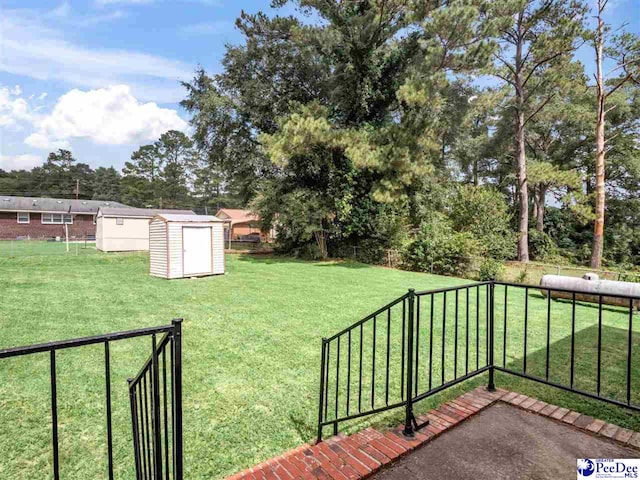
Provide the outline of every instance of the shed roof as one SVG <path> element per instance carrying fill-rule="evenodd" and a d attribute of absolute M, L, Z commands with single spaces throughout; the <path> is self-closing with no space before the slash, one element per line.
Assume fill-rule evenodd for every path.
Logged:
<path fill-rule="evenodd" d="M 84 214 L 91 214 L 95 213 L 102 207 L 107 207 L 128 208 L 126 204 L 105 200 L 59 199 L 55 198 L 37 197 L 0 196 L 0 210 L 5 211 L 49 212 L 54 212 Z"/>
<path fill-rule="evenodd" d="M 180 214 L 170 214 L 165 213 L 154 216 L 154 219 L 157 218 L 161 219 L 167 222 L 179 222 L 202 223 L 227 223 L 228 221 L 219 218 L 215 216 L 210 215 Z"/>
<path fill-rule="evenodd" d="M 106 217 L 128 217 L 151 218 L 155 216 L 155 215 L 166 214 L 195 215 L 194 211 L 188 210 L 156 209 L 134 208 L 122 208 L 100 207 L 100 213 Z"/>

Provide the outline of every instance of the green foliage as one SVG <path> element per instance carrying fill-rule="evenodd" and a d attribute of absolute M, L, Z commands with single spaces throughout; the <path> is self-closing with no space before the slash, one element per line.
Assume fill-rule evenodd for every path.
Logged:
<path fill-rule="evenodd" d="M 551 237 L 547 233 L 536 230 L 529 230 L 529 240 L 532 258 L 538 261 L 543 261 L 549 256 L 557 254 L 557 246 Z"/>
<path fill-rule="evenodd" d="M 504 264 L 500 261 L 492 259 L 484 259 L 479 267 L 479 272 L 478 276 L 480 281 L 489 281 L 498 280 L 505 269 Z"/>
<path fill-rule="evenodd" d="M 172 130 L 161 135 L 160 139 L 152 144 L 142 146 L 132 154 L 130 162 L 126 162 L 124 169 L 123 189 L 122 194 L 124 201 L 134 206 L 145 207 L 176 208 L 190 205 L 188 184 L 191 180 L 191 176 L 196 164 L 196 154 L 191 139 L 181 132 Z"/>
<path fill-rule="evenodd" d="M 463 276 L 470 271 L 473 261 L 473 256 L 478 253 L 478 244 L 469 232 L 454 232 L 450 221 L 443 214 L 434 214 L 430 219 L 422 222 L 413 242 L 409 244 L 404 256 L 404 262 L 412 269 L 439 274 Z"/>
<path fill-rule="evenodd" d="M 507 259 L 514 257 L 515 233 L 511 228 L 511 214 L 502 194 L 493 188 L 485 187 L 475 187 L 468 184 L 458 187 L 452 200 L 449 214 L 453 229 L 458 232 L 468 232 L 476 241 L 481 255 L 497 259 Z"/>
<path fill-rule="evenodd" d="M 515 281 L 518 283 L 524 284 L 528 283 L 528 279 L 529 273 L 527 267 L 525 266 L 518 274 Z"/>

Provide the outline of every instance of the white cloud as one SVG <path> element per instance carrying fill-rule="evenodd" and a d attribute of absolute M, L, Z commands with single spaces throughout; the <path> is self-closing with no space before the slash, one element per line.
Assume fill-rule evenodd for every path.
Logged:
<path fill-rule="evenodd" d="M 23 169 L 28 170 L 43 163 L 43 158 L 37 155 L 30 154 L 12 155 L 4 155 L 0 154 L 0 169 L 7 170 L 19 170 Z"/>
<path fill-rule="evenodd" d="M 129 84 L 134 94 L 140 99 L 162 103 L 174 103 L 184 98 L 184 90 L 178 82 L 189 80 L 193 73 L 193 67 L 183 62 L 149 54 L 129 50 L 101 49 L 88 48 L 71 42 L 65 39 L 65 29 L 53 29 L 44 25 L 38 12 L 27 10 L 13 10 L 5 9 L 2 14 L 2 53 L 0 57 L 0 71 L 47 81 L 59 80 L 77 87 L 98 88 L 116 84 Z"/>
<path fill-rule="evenodd" d="M 186 130 L 188 124 L 179 117 L 175 110 L 159 107 L 154 103 L 141 103 L 132 94 L 128 85 L 117 85 L 106 88 L 87 91 L 72 90 L 60 97 L 52 112 L 36 121 L 37 130 L 24 140 L 27 145 L 37 148 L 60 148 L 74 138 L 87 138 L 98 144 L 109 144 L 113 145 L 134 144 L 157 139 L 161 134 L 171 129 Z"/>
<path fill-rule="evenodd" d="M 19 123 L 28 122 L 32 122 L 32 114 L 27 100 L 19 96 L 22 92 L 21 88 L 17 86 L 12 89 L 0 86 L 0 127 L 4 127 L 13 126 Z"/>
<path fill-rule="evenodd" d="M 46 92 L 41 93 L 38 97 L 38 100 L 42 101 L 43 100 L 47 97 L 48 93 Z"/>

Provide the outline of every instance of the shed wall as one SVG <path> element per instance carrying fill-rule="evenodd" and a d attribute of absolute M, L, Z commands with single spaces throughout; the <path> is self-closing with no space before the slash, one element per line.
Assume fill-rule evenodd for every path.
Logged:
<path fill-rule="evenodd" d="M 224 242 L 224 224 L 220 223 L 217 223 L 212 225 L 212 242 L 213 274 L 225 274 Z"/>
<path fill-rule="evenodd" d="M 183 277 L 183 255 L 182 232 L 182 224 L 173 222 L 166 223 L 168 230 L 168 237 L 169 259 L 170 263 L 169 268 L 169 278 L 179 278 Z"/>
<path fill-rule="evenodd" d="M 103 243 L 102 234 L 103 226 L 102 228 L 103 217 L 100 217 L 96 218 L 96 248 L 99 250 L 103 250 Z"/>
<path fill-rule="evenodd" d="M 166 278 L 168 273 L 167 256 L 167 229 L 166 225 L 163 221 L 155 220 L 149 224 L 150 265 L 150 275 Z"/>
<path fill-rule="evenodd" d="M 101 246 L 96 246 L 103 251 L 149 251 L 149 218 L 133 218 L 123 217 L 121 226 L 117 224 L 117 218 L 113 217 L 101 217 L 102 222 L 101 229 Z"/>

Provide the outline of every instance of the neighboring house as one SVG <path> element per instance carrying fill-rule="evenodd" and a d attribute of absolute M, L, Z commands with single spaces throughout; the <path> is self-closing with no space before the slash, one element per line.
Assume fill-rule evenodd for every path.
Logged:
<path fill-rule="evenodd" d="M 105 206 L 100 208 L 97 214 L 96 249 L 107 252 L 118 251 L 149 251 L 149 222 L 155 215 L 170 214 L 195 215 L 193 211 L 187 210 L 148 209 L 139 208 L 114 208 Z"/>
<path fill-rule="evenodd" d="M 247 210 L 222 208 L 217 212 L 215 216 L 228 222 L 225 228 L 225 240 L 241 240 L 248 236 L 259 236 L 261 241 L 268 242 L 274 237 L 272 230 L 261 229 L 260 218 L 256 215 Z"/>
<path fill-rule="evenodd" d="M 7 196 L 0 196 L 0 239 L 15 239 L 20 238 L 39 239 L 64 238 L 66 227 L 71 238 L 76 239 L 96 236 L 96 215 L 100 207 L 112 207 L 127 208 L 127 206 L 117 202 L 98 200 L 85 200 Z"/>

